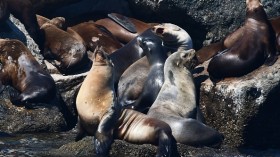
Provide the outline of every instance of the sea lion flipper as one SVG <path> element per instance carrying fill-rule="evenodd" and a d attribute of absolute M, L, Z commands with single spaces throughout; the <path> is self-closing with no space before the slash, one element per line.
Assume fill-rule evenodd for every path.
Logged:
<path fill-rule="evenodd" d="M 108 17 L 121 26 L 127 30 L 132 33 L 137 33 L 136 27 L 135 26 L 127 17 L 119 14 L 114 13 L 110 13 L 109 15 L 108 13 Z"/>
<path fill-rule="evenodd" d="M 110 147 L 113 141 L 113 133 L 116 124 L 120 115 L 121 109 L 120 111 L 120 106 L 115 103 L 111 106 L 102 118 L 98 126 L 98 129 L 95 134 L 94 139 L 94 144 L 96 152 L 99 155 L 107 155 L 109 152 Z"/>
<path fill-rule="evenodd" d="M 98 130 L 95 134 L 94 138 L 93 139 L 95 151 L 98 157 L 99 156 L 108 156 L 111 145 L 113 140 L 111 136 L 110 138 L 110 135 L 106 135 L 102 133 L 99 133 Z"/>
<path fill-rule="evenodd" d="M 166 135 L 166 132 L 162 130 L 159 133 L 159 143 L 157 151 L 156 157 L 166 156 L 170 156 L 172 150 L 171 146 L 172 148 L 172 143 L 171 139 L 167 133 Z M 174 148 L 176 148 L 175 146 Z"/>
<path fill-rule="evenodd" d="M 0 94 L 3 92 L 5 87 L 3 85 L 1 81 L 0 82 Z"/>
<path fill-rule="evenodd" d="M 23 106 L 24 106 L 24 105 L 22 101 L 22 97 L 20 93 L 14 90 L 9 90 L 10 99 L 11 103 L 15 105 L 20 107 Z"/>
<path fill-rule="evenodd" d="M 270 66 L 272 65 L 277 61 L 278 57 L 274 55 L 270 55 L 270 57 L 269 55 L 265 61 L 265 65 Z"/>
<path fill-rule="evenodd" d="M 85 131 L 83 127 L 81 125 L 80 118 L 78 117 L 77 127 L 77 131 L 78 131 L 76 136 L 75 139 L 76 142 L 80 140 L 84 137 L 85 137 Z"/>

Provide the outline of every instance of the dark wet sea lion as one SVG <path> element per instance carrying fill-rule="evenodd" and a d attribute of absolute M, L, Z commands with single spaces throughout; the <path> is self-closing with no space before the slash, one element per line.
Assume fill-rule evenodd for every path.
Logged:
<path fill-rule="evenodd" d="M 254 70 L 260 66 L 264 63 L 268 65 L 272 65 L 276 61 L 278 53 L 276 49 L 276 40 L 275 33 L 259 0 L 246 0 L 247 9 L 246 10 L 246 18 L 244 26 L 235 31 L 230 37 L 231 39 L 229 43 L 228 49 L 226 49 L 211 59 L 208 68 L 209 75 L 212 80 L 218 80 L 222 79 L 226 77 L 238 77 L 246 74 Z M 223 43 L 227 43 L 228 37 Z"/>
<path fill-rule="evenodd" d="M 92 51 L 90 52 L 94 52 L 94 51 L 97 46 L 101 47 L 99 46 L 103 47 L 104 51 L 110 54 L 115 51 L 121 48 L 122 46 L 122 44 L 113 36 L 111 32 L 110 32 L 104 27 L 100 25 L 98 25 L 91 21 L 87 22 L 84 22 L 71 27 L 74 31 L 75 31 L 82 37 L 86 44 L 88 50 Z"/>
<path fill-rule="evenodd" d="M 205 146 L 220 145 L 223 139 L 223 136 L 215 130 L 196 120 L 196 116 L 198 108 L 196 102 L 196 91 L 194 83 L 192 73 L 189 71 L 192 67 L 192 61 L 195 55 L 195 51 L 192 49 L 190 50 L 179 50 L 168 57 L 165 63 L 164 68 L 164 83 L 155 101 L 150 108 L 147 115 L 163 121 L 169 124 L 172 130 L 172 133 L 178 143 L 180 143 L 195 146 Z"/>
<path fill-rule="evenodd" d="M 79 69 L 83 67 L 84 64 L 88 63 L 88 58 L 87 56 L 85 44 L 82 38 L 74 31 L 70 28 L 69 28 L 65 31 L 58 27 L 62 27 L 65 20 L 65 19 L 61 17 L 57 17 L 43 24 L 40 29 L 44 32 L 45 36 L 45 40 L 43 54 L 44 57 L 49 60 L 57 67 L 60 72 L 67 74 L 72 73 Z"/>
<path fill-rule="evenodd" d="M 3 85 L 11 85 L 21 93 L 18 95 L 11 95 L 11 102 L 18 106 L 26 105 L 29 103 L 46 103 L 54 100 L 56 92 L 55 82 L 48 72 L 43 69 L 35 59 L 27 48 L 24 44 L 17 40 L 0 39 L 0 87 L 2 82 Z"/>
<path fill-rule="evenodd" d="M 146 49 L 147 53 L 150 51 L 155 51 L 148 56 L 155 58 L 161 58 L 161 61 L 155 60 L 149 63 L 146 56 L 145 56 L 138 60 L 130 66 L 125 71 L 122 75 L 119 81 L 118 88 L 118 99 L 122 105 L 126 106 L 130 106 L 138 111 L 142 112 L 152 105 L 160 88 L 162 84 L 163 78 L 163 65 L 166 58 L 162 59 L 163 56 L 167 57 L 166 54 L 171 53 L 179 49 L 186 50 L 192 48 L 192 40 L 186 31 L 176 25 L 168 23 L 164 23 L 155 26 L 152 28 L 153 32 L 158 35 L 151 38 L 155 41 L 152 45 L 150 43 L 150 50 Z M 157 36 L 163 40 L 163 42 L 158 40 Z M 149 38 L 145 37 L 144 40 Z M 150 69 L 154 66 L 153 70 Z M 156 81 L 158 83 L 152 83 Z M 139 37 L 140 39 L 143 37 Z M 158 57 L 158 55 L 162 57 Z"/>
<path fill-rule="evenodd" d="M 143 50 L 150 65 L 148 74 L 145 80 L 142 88 L 143 88 L 140 94 L 137 98 L 138 99 L 132 100 L 131 98 L 135 92 L 129 93 L 124 92 L 129 89 L 127 86 L 123 86 L 119 83 L 118 90 L 119 91 L 125 91 L 118 94 L 125 94 L 123 95 L 119 95 L 120 102 L 123 106 L 135 109 L 135 110 L 143 112 L 143 111 L 148 109 L 152 104 L 156 98 L 159 91 L 164 81 L 163 70 L 164 64 L 167 57 L 167 51 L 165 51 L 163 46 L 162 45 L 162 41 L 159 37 L 155 36 L 156 37 L 137 37 L 138 42 L 140 46 Z M 138 73 L 133 73 L 133 71 L 130 75 L 132 78 L 135 74 L 136 76 L 134 77 L 138 77 Z M 134 84 L 129 85 L 133 87 Z M 119 88 L 124 88 L 122 89 Z"/>
<path fill-rule="evenodd" d="M 84 81 L 80 89 L 76 99 L 76 104 L 79 117 L 78 128 L 79 132 L 75 140 L 79 140 L 86 134 L 91 136 L 95 136 L 94 142 L 97 155 L 104 156 L 108 155 L 111 144 L 114 138 L 125 140 L 129 142 L 141 144 L 144 143 L 151 143 L 159 146 L 157 154 L 159 156 L 169 156 L 176 147 L 172 147 L 175 144 L 172 136 L 170 127 L 165 123 L 156 119 L 151 118 L 141 113 L 131 110 L 122 110 L 120 105 L 116 102 L 116 96 L 114 90 L 114 69 L 111 63 L 103 52 L 99 50 L 97 50 L 94 55 L 92 67 Z"/>
<path fill-rule="evenodd" d="M 119 79 L 124 71 L 132 64 L 136 61 L 144 56 L 145 56 L 142 49 L 137 43 L 137 39 L 135 37 L 134 39 L 125 45 L 121 48 L 109 55 L 111 59 L 114 64 L 115 72 L 115 82 L 116 86 L 119 80 Z M 148 37 L 155 36 L 155 34 L 150 30 L 152 29 L 149 29 L 145 31 L 139 36 L 144 37 Z"/>
<path fill-rule="evenodd" d="M 144 22 L 136 19 L 134 18 L 123 17 L 122 19 L 125 19 L 129 21 L 126 23 L 132 23 L 135 27 L 136 33 L 133 33 L 129 31 L 119 24 L 110 18 L 106 18 L 98 20 L 94 23 L 101 25 L 105 27 L 111 32 L 112 32 L 115 37 L 121 42 L 123 43 L 127 43 L 129 42 L 137 36 L 139 35 L 148 29 L 152 27 L 152 26 L 147 23 Z M 119 14 L 114 13 L 116 17 L 117 16 L 124 16 Z M 123 25 L 127 25 L 125 22 Z"/>

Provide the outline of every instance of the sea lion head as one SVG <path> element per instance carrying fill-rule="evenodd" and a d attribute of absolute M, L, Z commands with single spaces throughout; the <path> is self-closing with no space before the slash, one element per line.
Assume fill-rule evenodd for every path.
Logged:
<path fill-rule="evenodd" d="M 178 67 L 183 67 L 183 66 L 190 70 L 193 69 L 196 64 L 195 55 L 196 51 L 194 49 L 191 49 L 187 50 L 180 50 L 176 52 L 169 57 L 171 59 L 173 59 L 173 66 Z"/>
<path fill-rule="evenodd" d="M 113 64 L 109 56 L 108 57 L 108 53 L 106 53 L 102 47 L 97 47 L 94 52 L 93 55 L 93 64 L 96 66 L 108 65 L 112 67 L 113 67 Z"/>
<path fill-rule="evenodd" d="M 165 46 L 174 48 L 183 47 L 187 49 L 191 49 L 193 47 L 192 40 L 188 33 L 185 30 L 178 26 L 174 24 L 168 23 L 164 23 L 157 25 L 153 26 L 152 31 L 157 35 L 161 37 L 163 41 Z"/>
<path fill-rule="evenodd" d="M 137 42 L 139 46 L 143 49 L 144 53 L 146 53 L 146 55 L 153 55 L 154 51 L 157 51 L 159 47 L 160 44 L 160 48 L 162 44 L 162 40 L 159 38 L 155 36 L 143 37 L 139 36 L 138 38 L 137 36 Z"/>
<path fill-rule="evenodd" d="M 246 0 L 246 17 L 247 19 L 251 18 L 256 20 L 259 21 L 267 21 L 267 16 L 265 10 L 264 11 L 263 6 L 260 1 L 261 0 Z"/>

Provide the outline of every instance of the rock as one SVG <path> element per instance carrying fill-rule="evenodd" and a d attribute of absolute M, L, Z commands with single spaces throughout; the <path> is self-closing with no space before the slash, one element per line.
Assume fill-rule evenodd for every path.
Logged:
<path fill-rule="evenodd" d="M 270 66 L 264 65 L 252 72 L 242 77 L 236 78 L 228 78 L 218 82 L 215 87 L 209 79 L 205 80 L 209 74 L 206 71 L 209 61 L 197 67 L 196 70 L 205 68 L 202 73 L 194 75 L 200 91 L 200 107 L 205 116 L 206 123 L 224 134 L 225 138 L 224 145 L 231 147 L 249 146 L 260 147 L 267 147 L 271 148 L 275 147 L 279 148 L 280 144 L 279 142 L 280 138 L 280 125 L 279 121 L 280 115 L 280 101 L 279 97 L 280 93 L 280 59 L 278 59 L 274 65 Z"/>
<path fill-rule="evenodd" d="M 11 86 L 6 86 L 2 93 L 0 95 L 0 130 L 8 133 L 12 133 L 35 132 L 55 132 L 62 131 L 67 129 L 67 125 L 63 114 L 60 110 L 60 106 L 57 104 L 36 104 L 35 109 L 26 109 L 23 107 L 18 107 L 12 104 L 9 99 L 9 91 L 14 90 Z"/>
<path fill-rule="evenodd" d="M 193 40 L 195 49 L 200 49 L 203 45 L 201 44 L 207 45 L 214 42 L 218 41 L 237 28 L 244 22 L 245 16 L 245 0 L 226 0 L 222 1 L 218 0 L 184 0 L 186 1 L 178 0 L 128 0 L 130 7 L 132 12 L 136 17 L 148 22 L 168 22 L 173 23 L 185 29 L 189 33 Z M 278 1 L 270 0 L 262 0 L 262 3 L 269 17 L 274 17 L 280 15 L 280 4 Z"/>

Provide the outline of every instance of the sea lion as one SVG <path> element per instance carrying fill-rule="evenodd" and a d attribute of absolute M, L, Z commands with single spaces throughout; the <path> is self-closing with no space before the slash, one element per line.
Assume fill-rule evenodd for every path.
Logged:
<path fill-rule="evenodd" d="M 115 51 L 121 48 L 122 46 L 122 44 L 114 37 L 110 31 L 109 31 L 104 27 L 100 25 L 95 24 L 93 21 L 88 21 L 90 22 L 84 22 L 77 25 L 70 27 L 82 37 L 86 44 L 87 49 L 93 52 L 97 46 L 102 46 L 105 52 L 109 53 L 110 54 Z"/>
<path fill-rule="evenodd" d="M 136 61 L 144 56 L 145 56 L 142 49 L 137 43 L 137 38 L 135 38 L 121 48 L 117 50 L 111 54 L 109 56 L 114 64 L 115 78 L 115 84 L 116 86 L 119 80 L 119 79 L 124 71 L 132 64 Z M 148 29 L 138 36 L 145 37 L 150 37 L 155 36 L 151 29 Z"/>
<path fill-rule="evenodd" d="M 126 95 L 119 95 L 120 101 L 121 99 L 120 104 L 121 104 L 126 107 L 130 107 L 138 111 L 143 112 L 149 108 L 152 104 L 156 98 L 159 91 L 164 81 L 163 70 L 164 64 L 167 57 L 167 51 L 165 51 L 163 46 L 162 45 L 162 41 L 159 37 L 155 36 L 153 37 L 138 37 L 137 40 L 139 44 L 139 45 L 143 50 L 150 65 L 148 74 L 146 78 L 142 87 L 143 88 L 140 94 L 137 98 L 138 99 L 132 100 L 131 98 L 136 96 L 132 95 L 136 92 L 129 93 L 125 93 L 127 89 L 129 92 L 129 86 L 133 86 L 135 84 L 131 84 L 131 82 L 125 82 L 126 84 L 124 85 L 129 85 L 128 87 L 123 85 L 119 83 L 118 90 L 119 91 L 125 91 L 119 94 L 128 94 Z M 132 78 L 134 74 L 136 79 L 138 77 L 138 73 L 136 73 L 136 76 L 133 72 L 129 74 Z M 135 79 L 131 80 L 129 81 L 135 81 Z M 120 88 L 125 88 L 123 89 Z M 126 101 L 124 102 L 121 101 Z"/>
<path fill-rule="evenodd" d="M 94 23 L 101 25 L 105 27 L 121 42 L 125 44 L 127 43 L 148 29 L 152 27 L 152 26 L 147 23 L 144 22 L 136 19 L 135 18 L 131 18 L 121 15 L 122 14 L 111 13 L 112 17 L 118 17 L 116 18 L 121 19 L 123 20 L 118 22 L 120 23 L 114 22 L 116 21 L 111 19 L 113 18 L 106 18 L 98 20 Z M 129 31 L 121 25 L 127 26 L 125 25 L 129 25 L 127 24 L 134 25 L 130 27 L 135 27 L 136 32 L 131 32 Z M 118 24 L 121 23 L 122 23 L 122 25 Z"/>
<path fill-rule="evenodd" d="M 239 28 L 238 27 L 239 32 L 237 32 L 235 31 L 230 34 L 224 39 L 220 41 L 203 47 L 195 53 L 198 61 L 198 63 L 202 63 L 216 55 L 218 53 L 232 46 L 239 38 L 242 33 L 243 29 L 243 27 Z M 274 17 L 269 19 L 269 21 L 271 24 L 276 34 L 276 38 L 278 38 L 278 34 L 280 33 L 280 16 L 276 17 Z M 277 50 L 280 51 L 280 46 L 279 39 L 278 39 L 276 44 L 277 46 Z"/>
<path fill-rule="evenodd" d="M 7 85 L 11 85 L 21 93 L 16 96 L 13 92 L 11 96 L 11 101 L 13 104 L 18 106 L 27 105 L 30 103 L 46 103 L 54 100 L 56 94 L 56 90 L 55 83 L 53 79 L 48 72 L 43 69 L 35 59 L 25 45 L 21 42 L 17 40 L 13 39 L 9 40 L 10 39 L 0 39 L 0 84 Z"/>
<path fill-rule="evenodd" d="M 192 48 L 192 40 L 186 31 L 178 26 L 173 24 L 168 23 L 164 23 L 152 27 L 152 31 L 158 36 L 154 36 L 152 38 L 155 42 L 152 44 L 144 46 L 148 54 L 148 59 L 152 56 L 162 60 L 155 60 L 149 63 L 147 57 L 145 56 L 138 60 L 130 66 L 125 71 L 122 75 L 119 81 L 118 86 L 118 99 L 121 104 L 125 106 L 129 106 L 134 109 L 141 112 L 146 111 L 147 108 L 151 106 L 156 97 L 163 82 L 163 66 L 168 53 L 172 53 L 178 49 L 187 50 Z M 145 38 L 150 39 L 146 37 L 138 37 L 139 39 L 143 39 L 141 43 L 141 41 L 138 42 L 142 44 Z M 160 37 L 163 41 L 159 41 L 158 37 Z M 153 51 L 151 55 L 149 51 Z M 155 84 L 151 82 L 159 82 Z M 150 69 L 153 67 L 154 71 Z M 161 56 L 159 57 L 155 55 Z M 165 59 L 161 59 L 164 57 Z"/>
<path fill-rule="evenodd" d="M 196 116 L 197 111 L 196 96 L 196 91 L 194 83 L 192 74 L 190 70 L 193 66 L 193 59 L 195 55 L 195 50 L 191 49 L 192 50 L 179 50 L 168 57 L 165 63 L 164 68 L 164 83 L 155 101 L 150 108 L 147 115 L 165 122 L 170 126 L 172 130 L 172 134 L 178 143 L 180 143 L 195 146 L 209 146 L 222 144 L 221 143 L 223 139 L 222 135 L 215 130 L 194 119 Z"/>
<path fill-rule="evenodd" d="M 176 149 L 176 147 L 172 148 L 175 143 L 174 143 L 170 127 L 165 123 L 156 119 L 151 118 L 141 113 L 131 110 L 122 110 L 121 105 L 117 104 L 114 88 L 114 69 L 112 64 L 103 51 L 98 48 L 94 55 L 92 67 L 82 84 L 76 99 L 76 104 L 79 117 L 78 126 L 78 132 L 76 140 L 80 140 L 85 134 L 92 136 L 95 136 L 94 141 L 95 149 L 98 156 L 104 156 L 108 155 L 111 143 L 113 142 L 113 138 L 122 139 L 129 142 L 141 144 L 142 143 L 150 143 L 159 145 L 157 155 L 160 156 L 170 156 L 172 149 Z"/>
<path fill-rule="evenodd" d="M 57 17 L 43 24 L 40 28 L 43 31 L 45 35 L 45 41 L 44 45 L 43 56 L 58 68 L 59 71 L 65 74 L 73 73 L 74 72 L 82 68 L 83 68 L 84 65 L 88 63 L 88 56 L 87 56 L 85 44 L 82 38 L 74 31 L 70 28 L 69 28 L 65 31 L 61 29 L 60 29 L 65 21 L 66 20 L 62 17 Z"/>
<path fill-rule="evenodd" d="M 264 63 L 268 65 L 272 65 L 277 59 L 278 53 L 276 49 L 276 40 L 275 33 L 259 0 L 246 0 L 246 18 L 244 26 L 235 31 L 230 37 L 230 46 L 226 49 L 211 59 L 208 68 L 209 75 L 211 79 L 215 82 L 226 77 L 238 77 L 246 74 L 252 71 L 260 66 Z M 226 39 L 223 43 L 227 43 Z"/>

